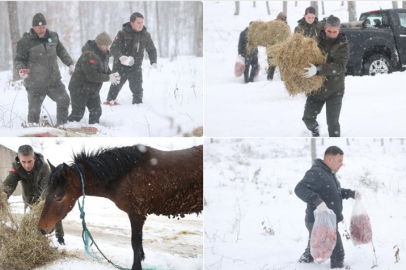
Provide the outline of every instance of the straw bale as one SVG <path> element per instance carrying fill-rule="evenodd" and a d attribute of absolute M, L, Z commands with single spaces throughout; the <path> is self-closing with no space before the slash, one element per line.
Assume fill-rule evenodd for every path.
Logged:
<path fill-rule="evenodd" d="M 2 226 L 0 233 L 0 239 L 1 243 L 0 252 L 0 265 L 5 269 L 26 270 L 40 267 L 48 263 L 66 256 L 66 252 L 61 252 L 55 247 L 51 245 L 51 241 L 49 237 L 42 235 L 38 229 L 38 222 L 44 205 L 44 201 L 34 205 L 29 213 L 24 215 L 20 224 L 17 224 L 13 216 L 13 224 L 7 224 L 13 226 Z M 4 206 L 2 201 L 1 205 L 4 210 Z"/>
<path fill-rule="evenodd" d="M 248 29 L 247 42 L 247 51 L 251 52 L 259 46 L 267 47 L 273 45 L 278 44 L 285 41 L 290 37 L 291 33 L 290 27 L 284 22 L 277 20 L 273 20 L 268 22 L 255 21 L 250 24 Z"/>
<path fill-rule="evenodd" d="M 319 48 L 316 41 L 312 38 L 308 38 L 299 33 L 295 33 L 292 38 L 290 38 L 284 43 L 268 47 L 267 50 L 267 55 L 272 58 L 272 65 L 278 66 L 283 81 L 287 90 L 292 97 L 298 94 L 303 93 L 307 95 L 318 91 L 323 84 L 326 76 L 314 76 L 308 79 L 303 77 L 303 73 L 305 73 L 304 68 L 310 67 L 309 62 L 315 65 L 326 64 L 326 58 Z"/>

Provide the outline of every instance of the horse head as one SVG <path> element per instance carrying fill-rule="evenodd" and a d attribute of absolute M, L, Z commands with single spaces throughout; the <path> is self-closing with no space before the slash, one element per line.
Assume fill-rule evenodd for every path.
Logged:
<path fill-rule="evenodd" d="M 39 230 L 44 234 L 50 233 L 55 227 L 56 223 L 60 221 L 71 211 L 77 200 L 81 195 L 81 182 L 79 173 L 71 167 L 64 163 L 59 165 L 55 168 L 48 160 L 51 170 L 50 178 L 45 193 L 45 203 L 38 225 Z"/>

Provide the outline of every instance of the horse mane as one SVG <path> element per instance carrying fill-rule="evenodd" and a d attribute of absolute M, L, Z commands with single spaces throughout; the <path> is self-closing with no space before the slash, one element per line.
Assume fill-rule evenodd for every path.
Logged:
<path fill-rule="evenodd" d="M 138 166 L 145 160 L 144 155 L 148 148 L 142 145 L 134 145 L 134 146 L 107 148 L 104 149 L 100 148 L 96 151 L 86 152 L 84 148 L 80 153 L 73 155 L 73 163 L 80 167 L 83 173 L 84 166 L 90 171 L 97 181 L 102 182 L 107 182 L 123 175 L 132 170 L 136 166 Z"/>

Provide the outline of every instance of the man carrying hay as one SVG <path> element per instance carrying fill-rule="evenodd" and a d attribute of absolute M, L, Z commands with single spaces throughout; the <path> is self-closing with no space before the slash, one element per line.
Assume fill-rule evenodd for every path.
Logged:
<path fill-rule="evenodd" d="M 273 58 L 268 56 L 267 61 L 268 59 L 268 67 L 267 80 L 272 81 L 273 79 L 274 73 L 276 68 L 277 67 L 271 64 L 272 59 Z M 279 21 L 283 21 L 281 22 L 287 23 L 287 17 L 284 12 L 280 12 L 277 16 L 276 20 Z"/>
<path fill-rule="evenodd" d="M 254 77 L 257 75 L 258 63 L 258 47 L 253 50 L 249 52 L 247 49 L 247 37 L 249 28 L 248 27 L 240 33 L 239 41 L 238 46 L 238 52 L 239 56 L 244 58 L 245 59 L 245 63 L 244 78 L 245 83 L 252 82 L 254 81 Z M 250 70 L 250 65 L 251 67 L 251 73 Z"/>
<path fill-rule="evenodd" d="M 307 7 L 309 8 L 306 8 L 304 17 L 298 21 L 298 26 L 294 29 L 294 33 L 300 33 L 307 37 L 315 37 L 319 36 L 320 31 L 324 28 L 321 22 L 319 22 L 317 17 L 315 16 L 316 12 L 315 8 L 311 7 Z"/>
<path fill-rule="evenodd" d="M 44 159 L 43 155 L 34 152 L 33 148 L 29 145 L 21 145 L 18 150 L 18 155 L 15 159 L 15 162 L 12 163 L 12 167 L 7 177 L 2 186 L 3 192 L 7 194 L 7 198 L 9 198 L 16 188 L 19 181 L 21 181 L 22 189 L 23 190 L 22 194 L 25 205 L 25 210 L 28 206 L 31 208 L 33 204 L 37 203 L 44 195 L 45 189 L 49 180 L 50 174 L 50 170 Z M 62 221 L 56 224 L 56 236 L 60 245 L 65 245 L 64 238 L 64 233 L 62 223 Z"/>
<path fill-rule="evenodd" d="M 361 199 L 361 193 L 350 189 L 341 188 L 340 183 L 337 179 L 336 174 L 343 164 L 343 152 L 338 146 L 331 146 L 326 149 L 323 159 L 316 159 L 310 169 L 306 173 L 303 179 L 299 182 L 295 188 L 295 194 L 302 200 L 307 203 L 305 222 L 306 227 L 309 232 L 309 239 L 307 247 L 305 251 L 298 261 L 301 263 L 312 263 L 314 259 L 310 252 L 310 238 L 313 226 L 315 222 L 314 210 L 325 211 L 332 210 L 336 216 L 336 223 L 343 221 L 343 216 L 342 212 L 343 208 L 342 199 L 356 198 Z M 345 255 L 342 241 L 337 228 L 337 241 L 330 258 L 331 262 L 331 268 L 344 268 L 344 257 Z"/>
<path fill-rule="evenodd" d="M 321 111 L 325 103 L 326 105 L 327 124 L 330 137 L 340 137 L 340 128 L 339 119 L 345 87 L 345 76 L 346 66 L 349 56 L 349 45 L 346 36 L 340 32 L 340 19 L 332 15 L 327 19 L 323 30 L 318 38 L 318 42 L 319 48 L 327 55 L 326 64 L 316 66 L 311 63 L 309 68 L 305 68 L 306 72 L 302 75 L 306 78 L 310 78 L 315 75 L 320 75 L 327 76 L 321 88 L 309 95 L 306 101 L 304 115 L 302 119 L 307 127 L 312 133 L 312 137 L 319 137 L 319 126 L 317 120 L 317 116 Z"/>

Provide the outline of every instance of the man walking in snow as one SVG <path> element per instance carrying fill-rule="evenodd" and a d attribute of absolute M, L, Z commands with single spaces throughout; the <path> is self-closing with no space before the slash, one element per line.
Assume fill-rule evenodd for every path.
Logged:
<path fill-rule="evenodd" d="M 245 62 L 244 79 L 245 83 L 252 82 L 254 81 L 254 77 L 256 76 L 258 67 L 258 49 L 256 48 L 252 52 L 248 52 L 247 49 L 247 38 L 249 29 L 247 26 L 246 29 L 241 32 L 240 34 L 238 46 L 238 53 L 240 57 L 244 58 Z"/>
<path fill-rule="evenodd" d="M 118 84 L 120 81 L 119 77 L 112 73 L 109 67 L 110 52 L 108 49 L 112 41 L 110 35 L 106 31 L 96 36 L 95 40 L 88 40 L 82 49 L 82 54 L 77 62 L 76 67 L 69 84 L 69 90 L 71 95 L 72 105 L 72 111 L 68 118 L 68 121 L 75 121 L 79 122 L 83 117 L 87 106 L 89 112 L 89 124 L 99 123 L 102 112 L 100 96 L 100 90 L 104 82 L 110 82 L 114 85 Z"/>
<path fill-rule="evenodd" d="M 144 17 L 141 13 L 135 12 L 130 16 L 130 22 L 123 24 L 123 28 L 117 34 L 112 44 L 110 51 L 114 58 L 113 68 L 113 72 L 118 72 L 121 77 L 120 83 L 116 85 L 111 85 L 107 98 L 104 104 L 109 105 L 119 105 L 116 101 L 118 94 L 125 83 L 128 79 L 130 89 L 133 95 L 132 104 L 141 104 L 143 101 L 142 74 L 142 64 L 144 56 L 144 50 L 146 50 L 153 68 L 157 69 L 157 52 L 149 32 L 147 32 L 147 28 L 143 25 L 144 21 Z"/>
<path fill-rule="evenodd" d="M 310 78 L 315 75 L 322 75 L 326 76 L 324 83 L 320 89 L 307 97 L 303 118 L 302 119 L 307 127 L 312 133 L 312 137 L 320 137 L 319 126 L 317 120 L 317 116 L 321 111 L 325 103 L 326 105 L 326 110 L 328 130 L 330 137 L 340 137 L 340 128 L 339 119 L 345 87 L 345 78 L 346 66 L 349 56 L 349 45 L 346 36 L 340 32 L 340 19 L 332 15 L 327 19 L 323 30 L 318 37 L 318 44 L 320 49 L 327 56 L 326 64 L 316 66 L 310 63 L 310 67 L 305 69 L 306 72 L 302 75 L 306 78 Z"/>
<path fill-rule="evenodd" d="M 313 211 L 317 208 L 320 211 L 326 211 L 329 209 L 333 210 L 337 219 L 337 223 L 341 222 L 343 218 L 342 212 L 343 208 L 342 199 L 357 198 L 361 199 L 361 194 L 357 191 L 342 188 L 336 176 L 336 174 L 343 164 L 343 152 L 338 146 L 331 146 L 326 149 L 323 160 L 319 159 L 315 160 L 311 168 L 306 173 L 303 179 L 299 182 L 295 188 L 295 194 L 302 200 L 307 203 L 305 221 L 305 225 L 309 233 L 309 238 L 307 248 L 299 260 L 302 263 L 310 263 L 315 260 L 310 253 L 310 239 L 311 233 L 315 219 Z M 331 262 L 331 268 L 344 268 L 344 258 L 345 254 L 340 234 L 339 234 L 337 225 L 337 242 L 330 258 Z"/>
<path fill-rule="evenodd" d="M 275 73 L 276 66 L 272 66 L 271 64 L 272 58 L 268 56 L 267 59 L 268 63 L 267 80 L 272 81 L 274 76 L 274 71 Z M 285 13 L 281 12 L 277 15 L 276 21 L 277 20 L 287 23 L 287 17 Z"/>
<path fill-rule="evenodd" d="M 27 91 L 28 97 L 28 121 L 29 125 L 38 125 L 40 117 L 41 107 L 46 95 L 57 103 L 57 125 L 64 125 L 67 121 L 69 104 L 70 100 L 64 85 L 61 80 L 61 76 L 57 62 L 58 56 L 65 65 L 69 66 L 69 72 L 71 76 L 74 71 L 73 61 L 63 45 L 60 41 L 57 33 L 47 29 L 47 23 L 45 17 L 41 13 L 37 13 L 33 18 L 32 23 L 32 27 L 29 32 L 25 33 L 21 39 L 17 42 L 17 48 L 16 55 L 14 59 L 14 66 L 19 72 L 20 77 L 24 79 L 24 85 Z"/>
<path fill-rule="evenodd" d="M 48 164 L 46 163 L 42 154 L 34 152 L 33 148 L 29 145 L 21 145 L 18 150 L 18 154 L 6 179 L 3 183 L 2 188 L 3 192 L 7 195 L 8 199 L 15 190 L 19 181 L 20 181 L 22 188 L 22 195 L 25 206 L 25 208 L 30 207 L 41 199 L 45 198 L 45 192 L 51 173 Z M 62 224 L 62 220 L 56 224 L 56 236 L 60 245 L 65 245 L 64 238 L 64 233 Z"/>

